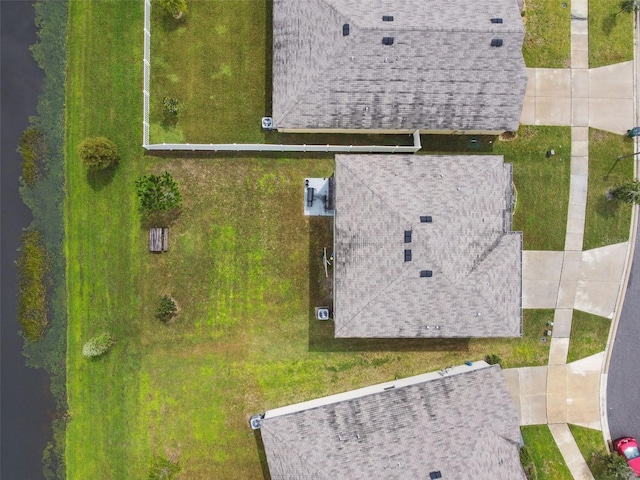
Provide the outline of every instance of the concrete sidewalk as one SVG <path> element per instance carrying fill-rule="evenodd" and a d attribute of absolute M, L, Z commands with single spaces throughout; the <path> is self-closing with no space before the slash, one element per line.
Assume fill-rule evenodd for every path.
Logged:
<path fill-rule="evenodd" d="M 571 69 L 528 69 L 529 79 L 521 121 L 524 125 L 547 125 L 572 126 L 570 191 L 564 252 L 523 251 L 523 308 L 554 308 L 555 312 L 547 366 L 504 370 L 505 379 L 519 414 L 521 425 L 547 424 L 573 477 L 577 479 L 594 479 L 567 425 L 574 424 L 602 430 L 600 386 L 606 360 L 605 352 L 567 364 L 574 308 L 613 319 L 621 295 L 628 266 L 629 242 L 583 252 L 589 168 L 589 126 L 621 134 L 635 124 L 635 62 L 627 62 L 594 69 L 588 69 L 588 0 L 574 0 L 571 4 Z"/>

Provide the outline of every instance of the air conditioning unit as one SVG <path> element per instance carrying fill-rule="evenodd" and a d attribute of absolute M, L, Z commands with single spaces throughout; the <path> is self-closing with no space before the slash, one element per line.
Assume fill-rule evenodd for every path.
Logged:
<path fill-rule="evenodd" d="M 264 417 L 264 414 L 257 414 L 259 415 L 254 415 L 250 418 L 249 422 L 252 429 L 256 430 L 260 429 L 261 425 L 261 421 Z"/>
<path fill-rule="evenodd" d="M 329 308 L 327 307 L 316 307 L 316 318 L 319 320 L 328 320 L 330 319 L 330 315 Z"/>
<path fill-rule="evenodd" d="M 262 129 L 268 131 L 275 130 L 272 117 L 262 117 L 261 123 L 262 127 Z"/>

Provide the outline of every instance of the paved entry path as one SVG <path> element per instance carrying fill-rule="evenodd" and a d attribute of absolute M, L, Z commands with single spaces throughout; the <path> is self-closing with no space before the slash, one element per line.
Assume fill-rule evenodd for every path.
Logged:
<path fill-rule="evenodd" d="M 593 477 L 567 425 L 574 424 L 602 430 L 600 387 L 606 352 L 567 364 L 567 359 L 574 308 L 614 319 L 628 265 L 629 242 L 583 251 L 583 242 L 589 168 L 589 126 L 623 135 L 635 124 L 634 75 L 635 62 L 628 62 L 592 69 L 588 69 L 588 0 L 572 0 L 571 5 L 571 69 L 528 69 L 528 83 L 521 123 L 525 125 L 571 126 L 571 161 L 570 194 L 564 251 L 523 251 L 523 308 L 553 308 L 555 312 L 551 332 L 548 366 L 504 370 L 506 380 L 523 425 L 547 424 L 574 479 L 589 480 Z"/>

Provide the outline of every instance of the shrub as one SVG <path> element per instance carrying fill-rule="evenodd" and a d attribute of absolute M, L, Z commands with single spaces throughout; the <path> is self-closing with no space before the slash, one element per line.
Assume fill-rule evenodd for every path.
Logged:
<path fill-rule="evenodd" d="M 609 195 L 614 198 L 628 204 L 640 204 L 640 181 L 636 180 L 635 181 L 617 186 L 609 191 Z"/>
<path fill-rule="evenodd" d="M 164 114 L 169 117 L 176 117 L 179 112 L 179 106 L 178 108 L 179 103 L 177 99 L 168 97 L 164 97 L 162 101 L 163 109 Z"/>
<path fill-rule="evenodd" d="M 148 480 L 170 480 L 175 478 L 175 475 L 179 473 L 181 469 L 179 465 L 164 457 L 160 457 L 156 456 L 153 460 L 151 468 L 148 476 Z"/>
<path fill-rule="evenodd" d="M 167 211 L 179 208 L 182 203 L 182 198 L 177 184 L 169 172 L 165 172 L 161 175 L 149 175 L 140 177 L 136 181 L 136 186 L 137 194 L 140 200 L 142 210 L 149 212 Z"/>
<path fill-rule="evenodd" d="M 118 148 L 116 144 L 104 137 L 86 138 L 79 145 L 77 151 L 79 156 L 88 167 L 95 170 L 103 170 L 117 164 L 119 160 L 118 152 Z"/>
<path fill-rule="evenodd" d="M 600 451 L 592 453 L 591 461 L 591 466 L 594 476 L 600 480 L 629 480 L 636 478 L 624 458 L 616 453 L 607 453 Z"/>
<path fill-rule="evenodd" d="M 167 322 L 176 315 L 177 309 L 176 305 L 174 301 L 171 297 L 165 295 L 160 298 L 160 303 L 156 311 L 156 318 L 166 323 Z"/>
<path fill-rule="evenodd" d="M 526 476 L 527 480 L 537 480 L 537 470 L 535 464 L 532 459 L 528 449 L 525 445 L 520 450 L 520 461 Z"/>
<path fill-rule="evenodd" d="M 48 325 L 47 306 L 47 295 L 46 278 L 48 267 L 47 255 L 39 231 L 30 231 L 22 234 L 22 252 L 18 260 L 17 265 L 19 283 L 18 304 L 18 318 L 24 337 L 31 341 L 36 341 L 42 338 Z"/>
<path fill-rule="evenodd" d="M 502 360 L 501 359 L 497 354 L 489 354 L 484 357 L 485 362 L 491 365 L 498 364 L 500 364 Z"/>
<path fill-rule="evenodd" d="M 187 8 L 186 0 L 159 0 L 164 9 L 176 19 L 180 19 L 185 12 L 186 12 Z"/>
<path fill-rule="evenodd" d="M 115 343 L 115 341 L 110 333 L 103 333 L 86 342 L 83 347 L 82 352 L 83 356 L 89 358 L 93 358 L 98 357 L 105 354 L 112 348 Z"/>
<path fill-rule="evenodd" d="M 35 127 L 30 126 L 22 133 L 18 147 L 18 151 L 22 158 L 22 176 L 25 182 L 29 187 L 33 187 L 39 175 L 40 167 L 44 160 L 45 148 L 44 138 L 40 132 Z"/>

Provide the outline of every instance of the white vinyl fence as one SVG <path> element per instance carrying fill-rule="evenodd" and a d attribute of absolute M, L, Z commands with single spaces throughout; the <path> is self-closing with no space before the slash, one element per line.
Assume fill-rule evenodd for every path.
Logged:
<path fill-rule="evenodd" d="M 307 152 L 366 153 L 416 153 L 421 147 L 419 131 L 413 133 L 414 144 L 406 146 L 390 145 L 373 145 L 369 146 L 351 145 L 300 145 L 278 144 L 244 144 L 240 143 L 218 144 L 150 144 L 150 122 L 149 118 L 150 104 L 151 39 L 151 0 L 144 0 L 144 42 L 143 65 L 144 69 L 143 78 L 143 141 L 142 146 L 148 151 L 210 151 L 217 152 L 221 151 L 248 152 Z"/>

